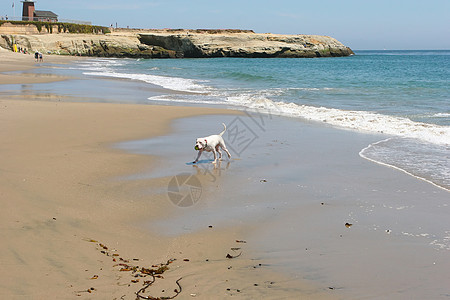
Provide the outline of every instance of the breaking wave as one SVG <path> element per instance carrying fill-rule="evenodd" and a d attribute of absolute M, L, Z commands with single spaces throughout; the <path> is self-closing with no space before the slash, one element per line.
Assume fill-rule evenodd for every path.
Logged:
<path fill-rule="evenodd" d="M 176 91 L 188 92 L 195 93 L 204 93 L 206 87 L 200 83 L 203 82 L 208 82 L 206 81 L 188 79 L 177 77 L 172 77 L 156 75 L 144 74 L 129 74 L 125 73 L 113 72 L 106 70 L 102 72 L 84 72 L 83 74 L 85 75 L 110 77 L 128 79 L 133 80 L 137 80 L 156 85 L 168 89 Z"/>

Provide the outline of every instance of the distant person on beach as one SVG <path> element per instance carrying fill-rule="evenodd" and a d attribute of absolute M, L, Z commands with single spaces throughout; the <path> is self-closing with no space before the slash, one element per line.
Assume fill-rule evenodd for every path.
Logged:
<path fill-rule="evenodd" d="M 35 54 L 35 59 L 37 63 L 39 59 L 39 52 L 36 51 Z"/>
<path fill-rule="evenodd" d="M 43 62 L 43 54 L 41 53 L 39 53 L 39 61 L 42 62 Z"/>

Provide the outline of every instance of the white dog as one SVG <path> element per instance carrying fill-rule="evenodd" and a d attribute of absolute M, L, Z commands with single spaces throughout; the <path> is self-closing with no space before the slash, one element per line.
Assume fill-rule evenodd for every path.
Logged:
<path fill-rule="evenodd" d="M 198 155 L 196 159 L 193 163 L 197 163 L 203 151 L 213 152 L 214 156 L 214 160 L 213 164 L 217 162 L 217 153 L 219 153 L 219 161 L 222 157 L 221 148 L 227 153 L 229 159 L 231 156 L 225 145 L 224 138 L 223 140 L 222 136 L 226 131 L 226 126 L 223 122 L 224 130 L 220 134 L 196 139 L 196 144 L 194 149 L 199 151 Z"/>

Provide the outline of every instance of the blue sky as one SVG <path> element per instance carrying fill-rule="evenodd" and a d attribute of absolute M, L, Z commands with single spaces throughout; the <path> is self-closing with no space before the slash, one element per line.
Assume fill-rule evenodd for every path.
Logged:
<path fill-rule="evenodd" d="M 35 7 L 39 10 L 50 10 L 58 14 L 60 18 L 90 21 L 96 25 L 108 25 L 117 23 L 119 27 L 146 28 L 184 28 L 188 29 L 205 28 L 220 28 L 251 29 L 259 33 L 267 32 L 285 34 L 315 34 L 332 36 L 353 49 L 450 49 L 450 0 L 380 0 L 376 1 L 358 0 L 327 0 L 315 1 L 287 0 L 271 1 L 261 0 L 257 1 L 231 0 L 226 1 L 196 0 L 185 1 L 177 0 L 78 0 L 74 1 L 38 0 Z M 15 2 L 17 17 L 21 12 L 21 3 L 17 0 L 10 0 L 10 4 L 6 6 L 7 0 L 2 0 L 0 15 L 13 15 L 12 2 Z"/>

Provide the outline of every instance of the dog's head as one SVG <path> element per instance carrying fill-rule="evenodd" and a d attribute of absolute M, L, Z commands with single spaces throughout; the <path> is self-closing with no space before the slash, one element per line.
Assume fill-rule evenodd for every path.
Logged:
<path fill-rule="evenodd" d="M 197 150 L 202 150 L 206 148 L 207 144 L 207 140 L 203 138 L 198 138 L 196 141 L 196 143 L 194 149 Z"/>

